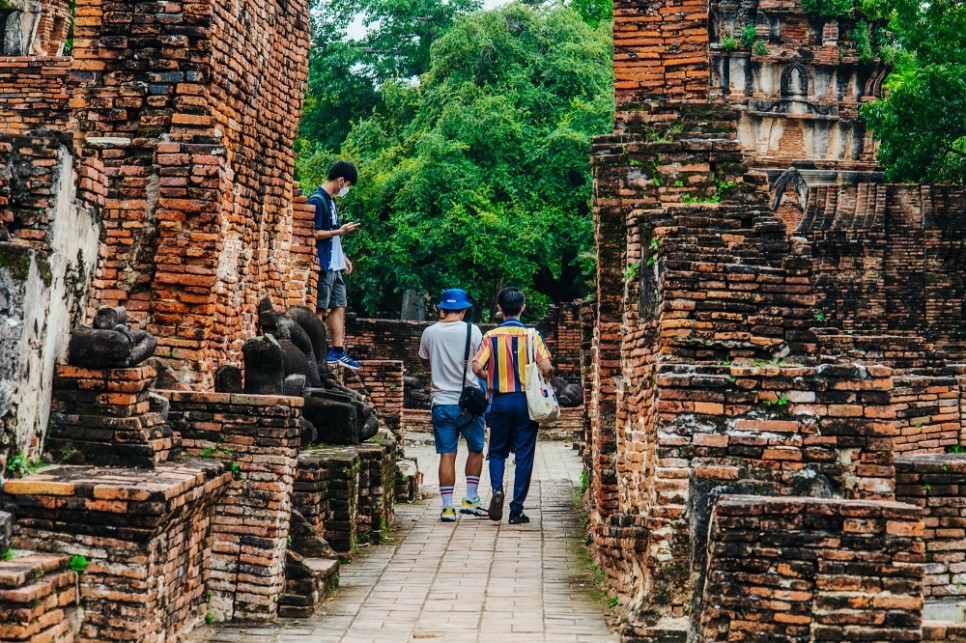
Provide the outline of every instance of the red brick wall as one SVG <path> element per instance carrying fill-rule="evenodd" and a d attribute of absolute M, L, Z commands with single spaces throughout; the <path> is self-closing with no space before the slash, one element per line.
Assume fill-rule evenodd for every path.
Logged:
<path fill-rule="evenodd" d="M 966 456 L 957 454 L 943 455 L 902 455 L 896 457 L 897 479 L 896 499 L 922 508 L 925 529 L 921 536 L 925 544 L 925 576 L 923 592 L 927 600 L 951 596 L 966 596 L 966 588 L 963 583 L 963 563 L 966 558 L 966 509 L 963 504 L 966 493 Z"/>
<path fill-rule="evenodd" d="M 71 467 L 52 468 L 20 480 L 8 480 L 4 485 L 5 501 L 17 510 L 14 547 L 87 558 L 88 564 L 78 579 L 84 609 L 76 641 L 89 643 L 117 640 L 168 640 L 182 637 L 204 618 L 206 607 L 205 586 L 213 566 L 211 533 L 214 505 L 232 477 L 219 462 L 195 461 L 168 465 L 149 471 L 122 468 L 106 469 Z"/>
<path fill-rule="evenodd" d="M 427 433 L 432 433 L 433 429 L 431 419 L 431 411 L 427 409 L 404 409 L 402 414 L 404 430 L 408 433 L 414 432 Z"/>
<path fill-rule="evenodd" d="M 657 370 L 654 405 L 656 416 L 628 404 L 627 417 L 618 424 L 618 449 L 615 457 L 617 506 L 611 528 L 603 533 L 601 552 L 614 572 L 615 587 L 647 615 L 682 617 L 693 590 L 687 560 L 701 561 L 707 514 L 714 494 L 726 490 L 781 495 L 831 494 L 837 497 L 892 500 L 894 492 L 892 449 L 894 411 L 889 403 L 890 370 L 883 367 L 824 366 L 819 368 L 664 365 Z M 660 591 L 641 594 L 641 587 L 661 587 Z"/>
<path fill-rule="evenodd" d="M 401 441 L 404 437 L 405 427 L 402 421 L 403 415 L 404 387 L 403 381 L 404 371 L 403 363 L 395 360 L 366 360 L 361 371 L 353 373 L 340 372 L 345 385 L 349 388 L 368 394 L 372 403 L 376 408 L 381 422 Z"/>
<path fill-rule="evenodd" d="M 634 109 L 634 105 L 651 98 L 657 99 L 690 100 L 703 99 L 708 96 L 709 65 L 708 54 L 708 3 L 691 0 L 677 0 L 665 3 L 636 0 L 617 0 L 614 4 L 614 73 L 617 111 Z"/>
<path fill-rule="evenodd" d="M 169 423 L 180 436 L 185 451 L 193 457 L 224 461 L 233 474 L 225 496 L 215 509 L 211 530 L 214 543 L 210 557 L 211 573 L 207 588 L 211 592 L 209 604 L 217 620 L 271 621 L 275 619 L 280 599 L 285 590 L 285 561 L 292 506 L 292 495 L 300 437 L 299 421 L 303 399 L 275 396 L 159 391 L 171 401 Z"/>
<path fill-rule="evenodd" d="M 418 357 L 418 348 L 423 331 L 434 322 L 416 322 L 396 320 L 361 318 L 349 316 L 346 322 L 346 343 L 355 358 L 366 360 L 398 360 L 404 363 L 406 375 L 427 377 Z M 581 363 L 582 357 L 579 303 L 562 303 L 551 307 L 541 320 L 526 322 L 540 331 L 552 355 L 557 374 L 576 383 L 580 383 Z M 484 333 L 495 325 L 481 324 Z"/>
<path fill-rule="evenodd" d="M 106 178 L 98 159 L 78 159 L 73 149 L 69 115 L 70 58 L 34 57 L 0 58 L 0 261 L 5 285 L 6 331 L 0 341 L 0 379 L 9 384 L 0 418 L 0 464 L 8 455 L 22 451 L 29 457 L 38 457 L 48 425 L 52 375 L 55 363 L 63 359 L 73 318 L 81 317 L 97 253 L 96 217 L 106 195 Z"/>
<path fill-rule="evenodd" d="M 804 236 L 812 242 L 813 286 L 818 297 L 815 307 L 824 317 L 823 324 L 866 334 L 923 336 L 958 361 L 966 360 L 963 300 L 966 296 L 966 242 L 963 235 L 966 222 L 966 189 L 961 186 L 930 186 L 861 184 L 857 185 L 816 187 L 810 194 L 805 217 L 795 234 Z"/>
<path fill-rule="evenodd" d="M 164 13 L 150 13 L 134 2 L 115 3 L 108 12 L 99 2 L 81 0 L 75 44 L 75 72 L 82 85 L 72 98 L 80 128 L 87 139 L 86 153 L 99 156 L 106 164 L 111 188 L 103 217 L 106 233 L 91 304 L 126 305 L 133 319 L 159 337 L 158 355 L 173 361 L 183 382 L 207 386 L 216 365 L 239 360 L 243 339 L 254 334 L 257 302 L 268 294 L 280 305 L 303 304 L 316 267 L 309 221 L 313 212 L 294 196 L 292 144 L 307 76 L 308 14 L 305 2 L 282 5 L 209 3 L 165 6 Z M 163 63 L 132 67 L 130 60 L 157 60 L 159 38 Z M 129 34 L 132 19 L 140 25 L 137 34 Z"/>
<path fill-rule="evenodd" d="M 744 493 L 892 500 L 895 494 L 893 450 L 940 451 L 957 443 L 963 434 L 962 371 L 951 363 L 963 360 L 964 192 L 958 187 L 880 185 L 870 134 L 857 118 L 859 105 L 880 94 L 886 67 L 879 61 L 859 62 L 850 39 L 858 16 L 818 24 L 793 0 L 693 5 L 680 2 L 615 4 L 615 134 L 596 139 L 593 148 L 595 238 L 599 260 L 594 330 L 590 344 L 587 463 L 591 476 L 590 511 L 595 553 L 629 619 L 624 633 L 642 640 L 684 640 L 688 633 L 675 625 L 702 590 L 690 584 L 703 568 L 709 515 L 718 493 Z M 750 23 L 769 51 L 724 52 L 723 37 L 736 37 Z M 825 634 L 851 641 L 851 621 L 817 623 Z M 784 627 L 773 614 L 760 616 L 755 632 L 766 636 Z M 742 600 L 741 589 L 723 584 L 721 601 Z M 900 620 L 915 613 L 919 607 L 905 604 L 895 607 Z M 695 38 L 667 38 L 694 30 Z M 733 629 L 732 638 L 752 635 Z"/>
<path fill-rule="evenodd" d="M 561 407 L 560 412 L 560 417 L 553 422 L 540 425 L 538 435 L 538 440 L 548 440 L 565 441 L 582 440 L 583 434 L 584 406 L 577 407 Z"/>
<path fill-rule="evenodd" d="M 393 506 L 398 470 L 396 466 L 396 444 L 365 443 L 357 446 L 312 448 L 300 454 L 293 496 L 294 507 L 336 551 L 349 552 L 359 543 L 379 543 L 385 531 L 395 524 Z"/>
<path fill-rule="evenodd" d="M 701 641 L 716 642 L 759 639 L 782 640 L 919 641 L 923 600 L 920 593 L 924 561 L 922 526 L 917 508 L 897 503 L 797 498 L 763 498 L 756 496 L 723 496 L 715 506 L 711 525 L 709 558 L 700 619 L 695 618 Z M 852 555 L 842 555 L 846 548 Z"/>
<path fill-rule="evenodd" d="M 966 426 L 960 407 L 963 394 L 959 377 L 953 374 L 932 376 L 896 376 L 891 399 L 896 410 L 899 435 L 895 441 L 895 450 L 897 454 L 945 453 L 960 443 L 960 434 Z"/>
<path fill-rule="evenodd" d="M 122 369 L 89 369 L 60 364 L 55 371 L 51 424 L 45 446 L 47 451 L 56 455 L 72 453 L 71 462 L 109 466 L 152 468 L 170 459 L 172 452 L 180 453 L 180 444 L 160 413 L 151 410 L 150 394 L 157 375 L 156 369 L 148 366 Z"/>
<path fill-rule="evenodd" d="M 0 57 L 0 105 L 0 134 L 20 135 L 40 129 L 65 130 L 69 117 L 68 94 L 68 80 L 71 68 L 71 59 L 64 57 Z"/>

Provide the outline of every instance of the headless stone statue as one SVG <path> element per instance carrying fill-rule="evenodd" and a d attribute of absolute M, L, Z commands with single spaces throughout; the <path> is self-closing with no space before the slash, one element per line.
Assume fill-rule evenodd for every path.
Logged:
<path fill-rule="evenodd" d="M 244 392 L 254 394 L 300 396 L 306 399 L 303 409 L 303 445 L 318 440 L 331 444 L 357 444 L 374 435 L 378 429 L 378 420 L 373 408 L 362 395 L 340 384 L 324 359 L 328 351 L 326 327 L 308 307 L 295 306 L 282 313 L 275 310 L 270 299 L 266 297 L 259 303 L 259 326 L 263 335 L 247 340 L 243 348 L 245 363 Z M 226 392 L 238 385 L 237 373 L 224 366 L 216 375 L 216 390 Z"/>
<path fill-rule="evenodd" d="M 126 368 L 135 366 L 152 356 L 157 344 L 155 338 L 145 331 L 131 328 L 127 323 L 126 310 L 122 307 L 115 308 L 105 306 L 98 309 L 92 326 L 81 325 L 72 330 L 68 351 L 68 364 L 88 368 Z"/>

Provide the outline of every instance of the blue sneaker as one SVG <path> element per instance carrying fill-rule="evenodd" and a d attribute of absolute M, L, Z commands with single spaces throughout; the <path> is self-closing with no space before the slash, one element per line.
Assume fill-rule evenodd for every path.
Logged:
<path fill-rule="evenodd" d="M 338 365 L 353 370 L 358 370 L 362 368 L 361 364 L 350 357 L 348 355 L 345 351 L 338 352 L 331 349 L 330 350 L 327 356 L 327 363 L 330 365 Z"/>
<path fill-rule="evenodd" d="M 358 370 L 362 368 L 361 364 L 350 357 L 349 357 L 347 353 L 343 352 L 339 359 L 339 363 L 344 367 L 353 370 Z"/>

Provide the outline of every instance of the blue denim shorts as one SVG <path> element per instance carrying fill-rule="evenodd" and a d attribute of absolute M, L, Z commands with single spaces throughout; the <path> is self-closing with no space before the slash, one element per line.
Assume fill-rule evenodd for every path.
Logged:
<path fill-rule="evenodd" d="M 485 433 L 484 422 L 482 417 L 469 421 L 470 417 L 457 405 L 434 405 L 432 409 L 432 422 L 434 431 L 435 445 L 437 454 L 457 452 L 459 435 L 462 434 L 470 451 L 475 452 L 483 451 L 485 444 Z"/>

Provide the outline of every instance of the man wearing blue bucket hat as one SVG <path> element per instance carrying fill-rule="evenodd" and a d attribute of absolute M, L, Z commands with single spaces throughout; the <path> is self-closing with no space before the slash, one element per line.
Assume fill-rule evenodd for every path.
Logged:
<path fill-rule="evenodd" d="M 456 477 L 455 468 L 459 435 L 463 435 L 469 451 L 465 469 L 467 490 L 459 512 L 479 516 L 487 516 L 477 492 L 482 469 L 485 432 L 483 419 L 466 413 L 459 405 L 462 389 L 467 386 L 479 386 L 467 359 L 478 351 L 483 336 L 478 326 L 464 322 L 465 314 L 472 306 L 464 289 L 453 288 L 444 291 L 442 300 L 438 305 L 440 320 L 423 331 L 418 354 L 421 361 L 431 371 L 432 420 L 436 451 L 440 455 L 439 470 L 440 491 L 442 498 L 441 522 L 455 522 L 457 518 L 453 498 Z"/>

